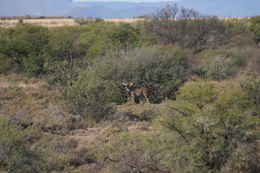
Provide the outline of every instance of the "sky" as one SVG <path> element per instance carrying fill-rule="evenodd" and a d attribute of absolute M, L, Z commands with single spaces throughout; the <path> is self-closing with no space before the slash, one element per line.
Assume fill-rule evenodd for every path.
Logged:
<path fill-rule="evenodd" d="M 179 0 L 72 0 L 75 2 L 105 2 L 103 1 L 109 2 L 107 1 L 116 2 L 156 2 L 171 1 L 181 1 Z"/>

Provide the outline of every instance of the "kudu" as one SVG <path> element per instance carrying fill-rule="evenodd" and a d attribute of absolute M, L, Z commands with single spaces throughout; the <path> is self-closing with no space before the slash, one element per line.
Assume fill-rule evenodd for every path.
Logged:
<path fill-rule="evenodd" d="M 148 103 L 149 103 L 148 92 L 148 88 L 146 87 L 134 85 L 132 82 L 128 82 L 126 83 L 122 83 L 123 86 L 125 86 L 128 93 L 131 97 L 132 102 L 135 103 L 136 103 L 136 99 L 138 95 L 139 96 L 143 95 L 145 98 L 147 102 Z"/>

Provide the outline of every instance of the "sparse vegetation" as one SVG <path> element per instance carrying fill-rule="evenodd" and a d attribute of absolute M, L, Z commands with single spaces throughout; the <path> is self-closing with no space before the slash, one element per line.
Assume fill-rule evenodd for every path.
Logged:
<path fill-rule="evenodd" d="M 212 79 L 219 80 L 228 79 L 226 78 L 234 76 L 236 72 L 237 72 L 239 67 L 245 66 L 246 62 L 245 63 L 245 58 L 247 53 L 245 51 L 237 49 L 238 48 L 220 48 L 222 49 L 207 50 L 203 51 L 198 55 L 201 60 L 201 70 L 205 77 L 208 77 Z"/>
<path fill-rule="evenodd" d="M 260 28 L 260 16 L 254 16 L 256 17 L 251 17 L 251 28 L 250 28 L 252 33 L 254 34 L 254 40 L 257 45 L 260 41 L 260 30 L 259 32 Z"/>
<path fill-rule="evenodd" d="M 258 147 L 259 143 L 260 77 L 259 41 L 258 34 L 259 23 L 258 16 L 252 18 L 225 20 L 214 17 L 202 16 L 196 11 L 172 5 L 161 9 L 151 17 L 148 16 L 131 23 L 112 22 L 98 19 L 68 19 L 79 24 L 57 28 L 50 28 L 28 24 L 25 18 L 14 28 L 0 28 L 0 172 L 28 173 L 41 172 L 96 172 L 131 173 L 208 172 L 254 173 L 260 172 Z M 146 104 L 142 97 L 138 98 L 138 104 L 129 103 L 129 92 L 121 83 L 131 82 L 148 88 L 150 104 Z M 44 21 L 49 19 L 37 19 Z"/>

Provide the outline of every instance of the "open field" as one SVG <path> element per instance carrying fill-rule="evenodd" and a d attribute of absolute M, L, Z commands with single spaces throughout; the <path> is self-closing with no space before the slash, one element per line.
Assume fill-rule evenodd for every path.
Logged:
<path fill-rule="evenodd" d="M 77 23 L 76 23 L 74 19 L 66 18 L 68 19 L 22 19 L 23 21 L 23 23 L 33 24 L 48 27 L 56 27 L 71 26 L 75 26 L 79 24 Z M 0 22 L 0 28 L 6 28 L 15 27 L 19 21 L 19 19 L 1 19 Z M 107 18 L 109 19 L 104 19 L 105 21 L 110 22 L 119 22 L 132 23 L 138 21 L 143 20 L 145 19 L 139 18 Z"/>

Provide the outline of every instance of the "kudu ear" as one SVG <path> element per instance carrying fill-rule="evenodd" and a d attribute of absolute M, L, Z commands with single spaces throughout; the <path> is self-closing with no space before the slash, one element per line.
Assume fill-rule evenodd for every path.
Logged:
<path fill-rule="evenodd" d="M 123 87 L 124 86 L 128 85 L 126 83 L 122 83 Z"/>
<path fill-rule="evenodd" d="M 130 86 L 133 86 L 134 84 L 132 82 L 128 85 Z"/>

